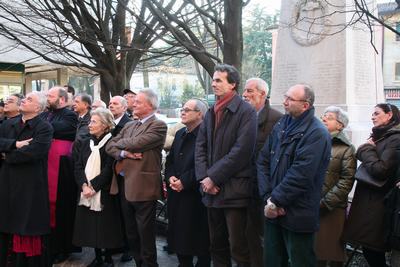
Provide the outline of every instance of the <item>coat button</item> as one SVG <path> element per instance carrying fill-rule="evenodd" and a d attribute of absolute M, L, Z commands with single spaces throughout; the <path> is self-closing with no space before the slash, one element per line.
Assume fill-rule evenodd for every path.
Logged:
<path fill-rule="evenodd" d="M 180 151 L 179 156 L 183 156 L 183 153 L 181 152 Z"/>

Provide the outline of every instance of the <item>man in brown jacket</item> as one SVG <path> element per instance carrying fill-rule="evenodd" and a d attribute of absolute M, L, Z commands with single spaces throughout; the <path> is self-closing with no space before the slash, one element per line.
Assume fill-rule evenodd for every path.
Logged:
<path fill-rule="evenodd" d="M 242 95 L 244 100 L 253 106 L 257 113 L 257 133 L 256 146 L 254 160 L 256 159 L 267 138 L 276 122 L 284 115 L 277 110 L 270 107 L 268 96 L 269 92 L 268 84 L 262 78 L 251 78 L 246 81 L 244 91 Z M 251 266 L 254 267 L 263 267 L 263 255 L 262 244 L 264 221 L 264 217 L 263 213 L 264 205 L 263 200 L 259 197 L 256 171 L 256 167 L 254 164 L 254 184 L 252 202 L 248 209 L 247 219 L 246 234 L 249 246 Z"/>
<path fill-rule="evenodd" d="M 120 133 L 109 142 L 105 150 L 117 160 L 115 167 L 116 174 L 123 176 L 124 182 L 119 190 L 117 184 L 116 178 L 114 176 L 110 191 L 112 193 L 119 192 L 124 195 L 126 201 L 122 201 L 122 211 L 125 218 L 126 226 L 126 232 L 130 248 L 133 249 L 133 256 L 137 266 L 153 267 L 158 266 L 157 261 L 155 238 L 155 228 L 156 206 L 157 201 L 160 197 L 161 189 L 161 179 L 160 175 L 161 167 L 161 152 L 165 139 L 167 128 L 166 124 L 162 121 L 156 118 L 155 112 L 158 107 L 158 99 L 156 94 L 152 90 L 146 89 L 139 92 L 136 97 L 134 104 L 134 115 L 138 117 L 138 120 L 127 123 Z"/>

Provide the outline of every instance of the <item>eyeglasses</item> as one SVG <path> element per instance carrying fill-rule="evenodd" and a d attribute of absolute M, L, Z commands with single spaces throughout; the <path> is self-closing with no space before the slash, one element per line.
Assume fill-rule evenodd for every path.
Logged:
<path fill-rule="evenodd" d="M 200 110 L 196 109 L 183 108 L 179 110 L 181 111 L 179 112 L 183 113 L 187 113 L 192 111 L 195 112 L 200 112 L 198 111 Z"/>
<path fill-rule="evenodd" d="M 285 94 L 284 94 L 283 98 L 284 96 L 284 101 L 300 102 L 309 102 L 306 100 L 300 100 L 294 99 L 291 97 Z"/>
<path fill-rule="evenodd" d="M 325 114 L 320 117 L 322 121 L 323 120 L 325 119 L 327 121 L 336 121 L 342 125 L 344 126 L 344 124 L 336 118 L 332 116 L 330 116 L 326 114 Z"/>

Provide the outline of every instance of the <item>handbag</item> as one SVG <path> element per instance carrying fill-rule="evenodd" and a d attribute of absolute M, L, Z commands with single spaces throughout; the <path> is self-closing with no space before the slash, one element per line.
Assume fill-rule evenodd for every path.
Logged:
<path fill-rule="evenodd" d="M 357 170 L 355 174 L 355 178 L 356 180 L 369 185 L 372 186 L 380 188 L 384 186 L 387 183 L 388 179 L 384 180 L 379 180 L 375 178 L 370 174 L 368 172 L 363 164 L 361 164 L 357 169 Z"/>

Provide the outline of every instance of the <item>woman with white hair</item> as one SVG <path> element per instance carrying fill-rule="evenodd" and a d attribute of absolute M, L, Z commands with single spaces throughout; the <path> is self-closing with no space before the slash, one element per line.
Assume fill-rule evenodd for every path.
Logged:
<path fill-rule="evenodd" d="M 89 126 L 90 137 L 81 140 L 77 140 L 76 148 L 75 177 L 80 193 L 76 213 L 73 243 L 78 246 L 95 248 L 95 258 L 89 266 L 113 266 L 113 262 L 111 256 L 111 249 L 123 247 L 119 204 L 117 196 L 109 193 L 112 177 L 112 165 L 114 160 L 105 151 L 105 146 L 112 137 L 111 131 L 114 127 L 114 119 L 112 113 L 108 110 L 103 108 L 99 108 L 91 112 L 91 116 Z M 105 249 L 105 260 L 101 257 L 103 256 L 102 249 Z"/>
<path fill-rule="evenodd" d="M 356 166 L 355 149 L 343 131 L 347 125 L 349 120 L 345 111 L 338 107 L 334 106 L 330 106 L 325 111 L 321 118 L 331 135 L 332 141 L 331 159 L 326 174 L 322 190 L 320 205 L 320 229 L 316 236 L 316 253 L 318 261 L 318 266 L 332 266 L 330 267 L 342 266 L 345 259 L 345 244 L 340 240 L 345 221 L 348 195 L 353 185 Z"/>

